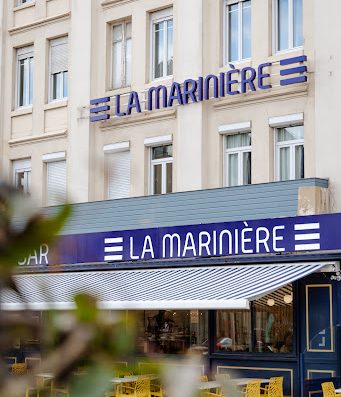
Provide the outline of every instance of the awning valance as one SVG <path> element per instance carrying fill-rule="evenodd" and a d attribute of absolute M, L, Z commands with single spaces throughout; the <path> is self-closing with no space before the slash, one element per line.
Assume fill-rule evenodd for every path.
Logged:
<path fill-rule="evenodd" d="M 293 264 L 239 265 L 183 268 L 169 268 L 130 270 L 123 270 L 58 273 L 22 274 L 15 277 L 20 290 L 30 308 L 35 310 L 58 309 L 73 309 L 73 295 L 82 292 L 90 293 L 98 298 L 99 306 L 104 309 L 124 310 L 155 309 L 214 309 L 249 308 L 249 302 L 265 295 L 285 285 L 321 269 L 326 264 L 320 263 Z M 4 291 L 1 298 L 2 308 L 8 310 L 19 310 L 24 307 L 14 292 Z"/>

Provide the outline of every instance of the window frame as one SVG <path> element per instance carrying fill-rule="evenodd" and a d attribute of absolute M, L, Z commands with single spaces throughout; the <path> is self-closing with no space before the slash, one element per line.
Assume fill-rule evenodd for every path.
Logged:
<path fill-rule="evenodd" d="M 127 67 L 126 62 L 127 40 L 127 24 L 131 23 L 131 27 L 132 27 L 132 19 L 125 19 L 125 20 L 115 23 L 110 26 L 111 38 L 111 50 L 110 55 L 111 53 L 110 62 L 111 67 L 110 70 L 110 88 L 113 90 L 129 87 L 131 86 L 132 76 L 130 76 L 130 84 L 127 84 Z M 114 87 L 114 61 L 113 63 L 114 52 L 114 27 L 122 25 L 122 38 L 121 67 L 122 72 L 121 73 L 121 85 L 117 87 Z M 132 40 L 132 29 L 131 29 L 131 33 L 130 40 Z M 131 58 L 133 57 L 132 50 L 131 52 Z M 132 67 L 131 70 L 132 73 Z"/>
<path fill-rule="evenodd" d="M 273 44 L 273 53 L 279 53 L 286 52 L 298 49 L 302 49 L 304 44 L 304 37 L 302 45 L 294 46 L 294 27 L 293 0 L 288 0 L 288 47 L 284 49 L 279 49 L 279 45 L 278 38 L 279 40 L 278 7 L 278 0 L 273 0 L 273 37 L 274 41 Z M 302 17 L 302 26 L 303 24 L 303 15 Z"/>
<path fill-rule="evenodd" d="M 174 73 L 174 23 L 173 8 L 168 8 L 150 13 L 150 80 L 153 81 L 164 80 L 162 79 L 172 78 Z M 155 67 L 154 63 L 155 49 L 155 43 L 154 26 L 158 23 L 162 22 L 165 23 L 170 20 L 173 20 L 173 34 L 172 51 L 173 63 L 172 72 L 169 76 L 167 73 L 167 50 L 168 29 L 165 31 L 167 32 L 164 36 L 163 43 L 165 49 L 164 53 L 163 64 L 163 74 L 159 77 L 155 77 Z"/>
<path fill-rule="evenodd" d="M 224 0 L 223 15 L 223 27 L 224 37 L 223 41 L 224 55 L 224 64 L 232 63 L 235 62 L 248 61 L 252 59 L 252 39 L 250 44 L 251 50 L 251 56 L 247 58 L 243 58 L 243 28 L 242 30 L 243 24 L 243 10 L 242 3 L 248 0 Z M 229 44 L 230 40 L 229 11 L 229 7 L 234 4 L 238 4 L 238 59 L 231 61 L 229 56 L 230 48 Z M 252 27 L 252 0 L 251 1 L 251 29 Z"/>
<path fill-rule="evenodd" d="M 251 145 L 247 146 L 241 146 L 237 148 L 233 148 L 227 149 L 227 140 L 229 136 L 247 134 L 251 134 L 251 130 L 247 131 L 234 132 L 228 134 L 224 134 L 223 139 L 224 145 L 223 143 L 224 157 L 224 187 L 228 187 L 245 186 L 243 182 L 243 154 L 249 152 L 251 156 L 251 185 L 252 183 L 252 134 L 251 137 Z M 228 156 L 231 154 L 238 154 L 238 185 L 229 185 L 228 180 L 229 171 L 228 164 Z"/>
<path fill-rule="evenodd" d="M 53 42 L 58 42 L 63 43 L 67 45 L 68 47 L 68 36 L 66 35 L 58 38 L 49 39 L 49 103 L 53 102 L 64 101 L 68 99 L 69 90 L 68 83 L 68 78 L 69 66 L 66 71 L 61 72 L 52 74 L 52 52 Z M 59 81 L 59 90 L 63 93 L 62 97 L 58 98 L 53 98 L 53 81 L 54 75 L 61 75 L 61 79 Z M 65 86 L 65 78 L 66 80 L 67 87 L 66 90 L 67 95 L 66 96 L 64 90 Z M 67 73 L 67 76 L 65 77 L 65 73 Z"/>
<path fill-rule="evenodd" d="M 282 181 L 280 178 L 280 149 L 282 148 L 289 147 L 290 158 L 289 163 L 289 180 L 296 180 L 295 173 L 295 148 L 298 146 L 303 146 L 303 152 L 304 150 L 304 137 L 296 140 L 292 140 L 280 142 L 278 142 L 278 134 L 279 130 L 286 128 L 295 127 L 303 127 L 304 132 L 304 124 L 297 125 L 290 125 L 279 127 L 274 128 L 275 136 L 275 173 L 276 181 Z M 302 176 L 304 177 L 299 179 L 302 179 L 306 176 Z"/>
<path fill-rule="evenodd" d="M 17 184 L 18 180 L 17 178 L 19 173 L 24 173 L 24 181 L 25 185 L 23 187 L 23 193 L 26 194 L 30 195 L 31 193 L 31 176 L 32 170 L 31 163 L 31 159 L 14 159 L 16 160 L 12 160 L 12 168 L 13 180 L 13 184 L 16 189 L 18 189 L 18 185 Z"/>
<path fill-rule="evenodd" d="M 17 7 L 21 7 L 19 6 L 25 5 L 29 3 L 33 3 L 36 1 L 34 0 L 16 0 L 15 5 Z"/>
<path fill-rule="evenodd" d="M 28 108 L 33 106 L 33 100 L 34 78 L 34 45 L 27 45 L 16 49 L 16 86 L 15 90 L 16 94 L 15 103 L 15 108 L 18 109 L 24 108 Z M 26 73 L 27 75 L 23 90 L 23 103 L 24 104 L 20 105 L 20 87 L 21 73 L 20 62 L 24 60 L 24 77 Z M 32 89 L 32 98 L 30 98 L 30 93 L 31 87 Z M 31 86 L 31 72 L 32 73 L 32 88 Z M 20 54 L 21 51 L 26 51 L 24 52 Z"/>
<path fill-rule="evenodd" d="M 149 183 L 149 194 L 154 195 L 158 194 L 154 192 L 154 165 L 161 164 L 162 168 L 161 175 L 161 194 L 170 194 L 167 191 L 167 164 L 172 163 L 173 168 L 173 161 L 174 157 L 173 156 L 165 158 L 157 159 L 152 159 L 153 149 L 164 146 L 170 146 L 171 144 L 173 150 L 173 143 L 167 143 L 163 144 L 157 144 L 149 147 L 149 176 L 150 174 Z M 172 173 L 172 193 L 173 191 L 173 171 Z"/>

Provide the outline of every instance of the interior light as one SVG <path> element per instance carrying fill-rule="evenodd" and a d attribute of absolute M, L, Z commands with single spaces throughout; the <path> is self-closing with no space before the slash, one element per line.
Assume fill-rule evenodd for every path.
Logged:
<path fill-rule="evenodd" d="M 286 295 L 284 295 L 283 299 L 285 303 L 289 304 L 292 303 L 293 299 L 293 297 L 291 293 L 290 295 L 288 294 Z"/>
<path fill-rule="evenodd" d="M 267 305 L 270 306 L 274 306 L 275 304 L 275 303 L 274 299 L 268 299 L 267 301 Z"/>

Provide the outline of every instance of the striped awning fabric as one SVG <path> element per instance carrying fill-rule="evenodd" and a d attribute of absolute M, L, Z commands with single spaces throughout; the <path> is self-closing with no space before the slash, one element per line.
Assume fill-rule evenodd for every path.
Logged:
<path fill-rule="evenodd" d="M 242 265 L 181 268 L 99 271 L 66 273 L 50 273 L 17 275 L 16 280 L 20 290 L 29 307 L 36 310 L 57 309 L 73 309 L 73 295 L 82 292 L 89 293 L 97 297 L 99 306 L 104 309 L 126 310 L 153 309 L 215 309 L 248 308 L 250 301 L 261 297 L 285 285 L 321 269 L 326 264 L 320 263 L 303 263 L 297 264 Z M 2 308 L 8 310 L 20 310 L 24 305 L 14 293 L 5 290 L 1 297 Z"/>

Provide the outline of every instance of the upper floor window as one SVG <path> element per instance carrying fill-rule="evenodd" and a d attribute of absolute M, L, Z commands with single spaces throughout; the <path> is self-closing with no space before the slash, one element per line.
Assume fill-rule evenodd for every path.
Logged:
<path fill-rule="evenodd" d="M 240 185 L 251 184 L 251 133 L 239 133 L 241 134 L 226 135 L 226 149 L 225 156 L 226 178 L 226 186 L 236 186 Z"/>
<path fill-rule="evenodd" d="M 112 87 L 114 89 L 128 86 L 131 84 L 132 72 L 132 26 L 131 22 L 124 22 L 113 26 L 113 33 L 112 56 Z"/>
<path fill-rule="evenodd" d="M 225 44 L 226 62 L 232 62 L 250 58 L 251 56 L 251 0 L 238 1 L 234 0 L 234 1 L 229 0 L 225 2 L 225 24 L 226 28 L 225 35 Z"/>
<path fill-rule="evenodd" d="M 295 126 L 291 127 L 281 128 L 276 130 L 276 150 L 277 180 L 283 181 L 304 178 L 304 126 Z"/>
<path fill-rule="evenodd" d="M 17 51 L 17 76 L 16 80 L 17 94 L 17 107 L 21 107 L 28 106 L 32 105 L 33 97 L 33 77 L 34 63 L 33 46 L 26 47 L 20 48 Z"/>
<path fill-rule="evenodd" d="M 151 194 L 163 194 L 172 192 L 172 183 L 173 147 L 172 145 L 165 145 L 161 146 L 151 147 L 151 184 L 150 188 Z"/>
<path fill-rule="evenodd" d="M 173 22 L 172 9 L 168 9 L 159 12 L 153 13 L 151 17 L 152 52 L 151 50 L 152 58 L 152 79 L 162 78 L 173 74 Z"/>
<path fill-rule="evenodd" d="M 25 159 L 23 160 L 16 160 L 12 162 L 13 176 L 13 183 L 16 189 L 26 194 L 30 194 L 31 192 L 31 160 L 29 159 Z"/>
<path fill-rule="evenodd" d="M 45 201 L 48 206 L 63 204 L 66 202 L 67 196 L 67 186 L 66 157 L 66 152 L 56 152 L 54 153 L 44 154 L 42 157 L 43 161 L 46 165 L 46 182 Z"/>
<path fill-rule="evenodd" d="M 18 0 L 17 2 L 17 6 L 18 6 L 28 3 L 35 1 L 36 0 Z"/>
<path fill-rule="evenodd" d="M 302 46 L 303 44 L 303 0 L 274 0 L 275 31 L 276 51 L 280 51 Z"/>
<path fill-rule="evenodd" d="M 60 100 L 68 97 L 68 37 L 63 37 L 56 39 L 50 41 L 50 98 L 53 102 L 53 100 Z"/>

